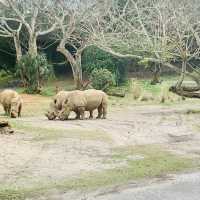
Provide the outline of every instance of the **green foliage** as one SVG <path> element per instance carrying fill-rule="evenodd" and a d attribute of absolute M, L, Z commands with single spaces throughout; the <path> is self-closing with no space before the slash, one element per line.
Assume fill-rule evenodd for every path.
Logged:
<path fill-rule="evenodd" d="M 107 53 L 99 49 L 94 47 L 90 47 L 84 51 L 82 59 L 82 63 L 83 71 L 90 75 L 93 70 L 96 69 L 106 69 L 110 71 L 112 73 L 116 83 L 116 85 L 120 85 L 118 84 L 123 83 L 127 80 L 127 70 L 128 60 L 122 59 L 118 59 Z"/>
<path fill-rule="evenodd" d="M 6 71 L 2 69 L 0 72 L 0 87 L 2 88 L 7 87 L 8 83 L 13 80 L 13 76 L 9 73 Z"/>
<path fill-rule="evenodd" d="M 92 83 L 92 86 L 96 89 L 104 90 L 104 91 L 108 89 L 111 86 L 115 85 L 115 82 L 113 74 L 107 69 L 95 69 L 91 72 L 90 79 Z"/>
<path fill-rule="evenodd" d="M 52 65 L 48 64 L 46 57 L 42 54 L 35 57 L 33 57 L 28 54 L 24 56 L 23 56 L 20 61 L 17 65 L 17 75 L 20 76 L 26 88 L 26 92 L 29 93 L 39 93 L 41 90 L 41 86 L 44 81 L 48 79 L 51 74 L 52 76 Z"/>
<path fill-rule="evenodd" d="M 0 71 L 0 78 L 4 78 L 10 75 L 9 74 L 8 72 L 7 72 L 3 69 Z"/>
<path fill-rule="evenodd" d="M 141 66 L 144 66 L 146 68 L 151 66 L 151 64 L 148 59 L 145 58 L 141 60 L 137 63 Z"/>
<path fill-rule="evenodd" d="M 15 71 L 15 52 L 12 47 L 13 42 L 10 38 L 6 38 L 0 37 L 0 70 L 2 70 L 2 69 L 6 71 L 6 72 L 10 72 L 14 73 Z"/>

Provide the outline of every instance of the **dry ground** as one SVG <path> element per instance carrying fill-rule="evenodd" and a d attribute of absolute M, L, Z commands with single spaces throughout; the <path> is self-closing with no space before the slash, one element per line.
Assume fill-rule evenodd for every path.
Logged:
<path fill-rule="evenodd" d="M 50 185 L 51 192 L 54 192 L 52 184 L 56 184 L 65 180 L 78 177 L 83 174 L 94 173 L 125 166 L 127 165 L 127 160 L 140 160 L 144 159 L 144 155 L 138 151 L 138 153 L 126 155 L 126 159 L 113 159 L 116 154 L 116 149 L 120 149 L 130 147 L 134 148 L 142 145 L 146 148 L 156 145 L 163 149 L 185 157 L 186 158 L 193 158 L 198 160 L 200 156 L 200 114 L 188 114 L 188 110 L 200 110 L 199 102 L 195 101 L 191 104 L 190 99 L 185 102 L 172 105 L 148 105 L 132 103 L 127 103 L 124 105 L 123 100 L 110 100 L 108 119 L 104 120 L 73 120 L 73 115 L 71 116 L 72 120 L 64 121 L 49 121 L 44 117 L 44 113 L 51 99 L 46 97 L 26 95 L 23 95 L 24 101 L 23 114 L 22 118 L 16 119 L 9 119 L 16 131 L 14 135 L 0 135 L 0 188 L 33 188 L 40 185 Z M 41 199 L 62 199 L 60 198 L 46 198 L 44 194 Z M 6 118 L 3 114 L 3 110 L 1 109 L 1 118 Z M 70 189 L 69 183 L 64 182 L 66 187 Z M 77 189 L 72 187 L 71 189 Z"/>

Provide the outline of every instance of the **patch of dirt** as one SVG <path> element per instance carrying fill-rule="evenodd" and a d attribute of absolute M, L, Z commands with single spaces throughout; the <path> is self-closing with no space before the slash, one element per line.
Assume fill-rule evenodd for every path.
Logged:
<path fill-rule="evenodd" d="M 18 119 L 36 126 L 39 122 L 41 127 L 52 128 L 74 129 L 91 130 L 101 130 L 108 133 L 112 138 L 115 146 L 124 145 L 134 145 L 157 144 L 178 142 L 182 142 L 186 140 L 196 140 L 200 135 L 197 131 L 194 130 L 194 124 L 190 122 L 197 121 L 194 123 L 198 124 L 198 120 L 197 115 L 192 115 L 193 117 L 189 119 L 185 112 L 187 110 L 179 109 L 169 108 L 158 106 L 141 106 L 139 107 L 130 107 L 122 109 L 117 109 L 109 113 L 108 119 L 104 120 L 92 119 L 94 120 L 73 120 L 74 116 L 75 115 L 71 115 L 71 120 L 65 121 L 48 121 L 44 116 L 37 117 Z"/>
<path fill-rule="evenodd" d="M 56 141 L 44 142 L 39 142 L 35 143 L 31 142 L 26 136 L 18 135 L 18 134 L 11 137 L 6 137 L 8 136 L 1 137 L 0 144 L 1 147 L 0 152 L 0 182 L 8 185 L 13 183 L 23 185 L 30 185 L 35 184 L 41 182 L 57 180 L 58 181 L 66 178 L 67 177 L 79 174 L 83 172 L 92 171 L 96 171 L 110 168 L 115 167 L 108 164 L 103 163 L 104 158 L 108 155 L 110 155 L 109 148 L 106 144 L 102 144 L 101 142 L 86 141 L 82 141 L 71 139 L 64 139 Z"/>

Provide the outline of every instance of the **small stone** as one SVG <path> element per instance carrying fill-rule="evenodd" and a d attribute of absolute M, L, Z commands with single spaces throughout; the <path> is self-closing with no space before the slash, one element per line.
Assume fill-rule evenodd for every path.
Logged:
<path fill-rule="evenodd" d="M 11 127 L 11 126 L 8 121 L 0 121 L 0 134 L 13 134 L 14 132 L 14 131 Z"/>

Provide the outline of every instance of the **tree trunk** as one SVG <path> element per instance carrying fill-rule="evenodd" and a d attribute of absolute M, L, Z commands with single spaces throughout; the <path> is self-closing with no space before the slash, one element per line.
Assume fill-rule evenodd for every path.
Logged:
<path fill-rule="evenodd" d="M 34 34 L 34 30 L 33 32 L 29 33 L 28 49 L 28 53 L 32 58 L 33 56 L 33 58 L 37 56 L 38 53 L 37 48 L 37 36 L 35 32 Z M 39 93 L 41 92 L 41 81 L 40 72 L 38 68 L 37 75 L 37 89 L 36 87 L 34 92 Z"/>
<path fill-rule="evenodd" d="M 76 89 L 82 89 L 82 74 L 81 57 L 81 53 L 75 56 L 75 58 L 65 47 L 63 43 L 62 45 L 62 41 L 57 48 L 57 51 L 64 55 L 65 57 L 69 62 L 71 66 L 73 74 L 74 81 Z"/>
<path fill-rule="evenodd" d="M 160 83 L 160 77 L 161 69 L 160 64 L 156 65 L 158 64 L 155 64 L 155 70 L 154 68 L 153 78 L 151 82 L 152 85 L 157 85 L 155 84 Z"/>
<path fill-rule="evenodd" d="M 74 80 L 76 89 L 80 90 L 81 88 L 82 90 L 82 82 L 81 75 L 78 71 L 74 76 Z"/>
<path fill-rule="evenodd" d="M 74 60 L 75 60 L 75 65 L 72 65 L 72 68 L 74 69 L 75 75 L 74 73 L 74 78 L 76 89 L 82 89 L 83 85 L 82 75 L 82 71 L 81 58 L 81 54 L 77 55 L 76 56 Z"/>
<path fill-rule="evenodd" d="M 72 63 L 70 62 L 72 68 L 74 81 L 76 89 L 82 89 L 83 85 L 82 74 L 82 67 L 80 61 L 76 59 L 74 59 L 74 61 Z"/>
<path fill-rule="evenodd" d="M 20 59 L 21 61 L 22 55 L 22 50 L 20 42 L 20 39 L 19 32 L 16 32 L 14 35 L 14 42 L 16 53 L 16 63 L 19 63 Z M 20 75 L 23 86 L 24 87 L 26 87 L 26 82 L 24 77 L 25 73 L 25 69 L 21 69 L 20 71 Z"/>
<path fill-rule="evenodd" d="M 22 51 L 20 41 L 19 35 L 17 34 L 15 35 L 14 36 L 14 41 L 16 53 L 16 58 L 17 64 L 19 62 L 22 56 Z"/>
<path fill-rule="evenodd" d="M 169 90 L 174 93 L 183 97 L 194 98 L 200 98 L 200 87 L 199 78 L 193 75 L 191 75 L 191 78 L 196 82 L 197 86 L 182 86 L 182 84 L 186 75 L 187 69 L 187 61 L 185 58 L 182 63 L 182 68 L 180 77 L 176 85 L 171 87 L 170 88 Z"/>
<path fill-rule="evenodd" d="M 37 49 L 37 36 L 34 34 L 30 34 L 30 36 L 28 44 L 29 45 L 28 50 L 29 55 L 33 56 L 33 57 L 37 56 L 37 52 L 38 54 Z"/>
<path fill-rule="evenodd" d="M 182 64 L 182 68 L 180 77 L 176 85 L 176 88 L 179 89 L 180 89 L 184 80 L 186 71 L 186 67 L 187 65 L 186 60 L 183 60 Z"/>

